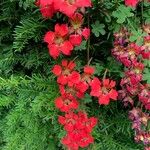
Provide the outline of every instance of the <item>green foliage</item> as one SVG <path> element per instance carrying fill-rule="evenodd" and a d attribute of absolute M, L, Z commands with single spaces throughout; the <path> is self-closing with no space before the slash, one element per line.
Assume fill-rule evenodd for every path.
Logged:
<path fill-rule="evenodd" d="M 55 18 L 47 20 L 43 19 L 34 4 L 35 0 L 1 0 L 0 4 L 0 85 L 0 150 L 59 150 L 64 149 L 59 141 L 65 134 L 57 120 L 59 113 L 54 105 L 54 100 L 58 95 L 58 88 L 56 84 L 56 79 L 51 75 L 50 71 L 53 65 L 61 60 L 54 61 L 53 62 L 49 56 L 46 44 L 43 43 L 43 37 L 45 33 L 49 28 L 53 28 L 53 23 L 55 22 Z M 90 24 L 93 33 L 89 42 L 83 41 L 80 47 L 77 47 L 72 58 L 74 59 L 76 55 L 81 58 L 79 62 L 77 59 L 77 69 L 80 70 L 81 66 L 87 64 L 86 55 L 87 48 L 89 49 L 90 57 L 92 57 L 91 65 L 95 66 L 96 70 L 95 75 L 103 77 L 105 70 L 109 69 L 106 76 L 119 81 L 122 75 L 122 66 L 111 57 L 112 39 L 113 32 L 119 29 L 123 22 L 129 27 L 134 27 L 137 32 L 133 32 L 133 37 L 130 39 L 137 42 L 139 34 L 144 34 L 137 30 L 139 26 L 140 14 L 140 10 L 136 20 L 133 16 L 134 10 L 133 10 L 122 5 L 122 0 L 116 1 L 107 0 L 102 2 L 97 0 L 93 0 L 94 8 L 88 10 L 90 15 Z M 86 94 L 83 103 L 85 103 L 84 110 L 86 110 L 90 116 L 96 116 L 99 120 L 98 126 L 94 130 L 93 134 L 95 138 L 95 143 L 89 148 L 92 150 L 141 150 L 141 146 L 134 143 L 130 122 L 127 118 L 127 110 L 118 102 L 112 102 L 110 106 L 105 107 L 99 106 L 97 100 L 91 100 L 93 99 L 90 95 Z M 147 9 L 143 14 L 144 21 L 149 22 L 149 12 Z M 149 73 L 148 68 L 145 71 L 144 79 L 149 82 Z M 57 14 L 59 17 L 59 21 L 62 22 L 62 15 Z"/>
<path fill-rule="evenodd" d="M 135 42 L 139 45 L 142 45 L 143 43 L 143 37 L 146 36 L 146 32 L 145 34 L 141 29 L 136 30 L 138 31 L 134 30 L 133 29 L 132 34 L 129 39 L 131 42 Z"/>
<path fill-rule="evenodd" d="M 128 18 L 134 16 L 134 14 L 130 11 L 132 11 L 130 7 L 126 7 L 125 5 L 120 5 L 117 10 L 113 11 L 112 15 L 116 18 L 117 18 L 117 23 L 121 24 L 125 22 Z"/>
<path fill-rule="evenodd" d="M 144 71 L 143 79 L 147 81 L 147 83 L 149 83 L 150 85 L 150 68 L 146 68 Z"/>
<path fill-rule="evenodd" d="M 30 18 L 25 19 L 22 21 L 20 21 L 20 25 L 16 26 L 16 27 L 14 31 L 14 38 L 13 49 L 14 47 L 15 51 L 19 51 L 23 50 L 24 47 L 25 49 L 25 45 L 28 44 L 29 44 L 29 40 L 32 39 L 36 42 L 42 39 L 42 34 L 43 34 L 41 29 L 45 26 L 39 21 L 39 18 L 35 17 L 33 20 L 33 16 Z"/>
<path fill-rule="evenodd" d="M 92 31 L 96 37 L 99 37 L 100 34 L 105 35 L 105 30 L 104 29 L 105 25 L 104 24 L 100 24 L 99 20 L 98 22 L 97 20 L 95 23 L 91 25 L 92 27 Z"/>
<path fill-rule="evenodd" d="M 4 109 L 8 110 L 7 114 L 4 114 L 3 118 L 1 122 L 3 126 L 2 134 L 5 140 L 3 149 L 6 150 L 26 150 L 24 149 L 33 150 L 37 150 L 35 149 L 44 150 L 49 149 L 56 146 L 51 144 L 50 137 L 54 136 L 56 130 L 60 130 L 58 125 L 56 123 L 57 116 L 57 112 L 54 106 L 54 102 L 53 101 L 57 95 L 57 88 L 55 85 L 54 79 L 51 77 L 48 79 L 41 76 L 34 76 L 31 78 L 27 77 L 21 78 L 23 77 L 13 77 L 12 75 L 10 79 L 6 79 L 0 78 L 0 87 L 1 91 L 0 100 L 0 108 L 4 110 Z M 55 126 L 52 125 L 55 121 Z"/>

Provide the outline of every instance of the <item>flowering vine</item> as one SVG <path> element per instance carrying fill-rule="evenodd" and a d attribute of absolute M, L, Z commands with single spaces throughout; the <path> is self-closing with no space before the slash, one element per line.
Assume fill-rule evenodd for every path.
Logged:
<path fill-rule="evenodd" d="M 130 35 L 129 31 L 125 28 L 122 28 L 119 32 L 115 34 L 114 48 L 112 49 L 112 53 L 117 60 L 122 63 L 125 67 L 124 77 L 122 79 L 120 83 L 121 88 L 122 88 L 119 92 L 119 97 L 123 102 L 125 106 L 131 105 L 132 109 L 129 113 L 129 118 L 132 122 L 132 127 L 135 131 L 135 141 L 138 142 L 142 142 L 145 146 L 145 150 L 146 150 L 150 149 L 150 135 L 148 130 L 147 132 L 148 123 L 150 119 L 149 113 L 144 112 L 144 107 L 148 112 L 150 109 L 150 85 L 148 84 L 144 84 L 143 79 L 143 75 L 142 73 L 144 69 L 144 63 L 143 63 L 145 59 L 150 60 L 150 36 L 149 32 L 147 32 L 147 36 L 144 37 L 143 41 L 144 41 L 142 46 L 139 46 L 135 43 L 131 43 L 129 40 Z M 144 28 L 144 31 L 149 31 Z"/>
<path fill-rule="evenodd" d="M 55 107 L 61 111 L 63 115 L 58 117 L 58 121 L 63 127 L 67 134 L 62 138 L 61 143 L 69 150 L 78 150 L 80 147 L 83 148 L 94 142 L 94 138 L 92 136 L 92 130 L 96 125 L 98 120 L 94 117 L 88 117 L 87 113 L 80 109 L 80 105 L 85 93 L 89 93 L 92 96 L 98 99 L 98 103 L 101 105 L 108 105 L 110 102 L 110 100 L 116 101 L 118 98 L 122 100 L 126 106 L 130 104 L 132 106 L 132 110 L 129 113 L 129 117 L 132 122 L 132 127 L 135 131 L 135 140 L 138 142 L 142 142 L 146 145 L 145 150 L 150 149 L 148 146 L 150 145 L 150 133 L 146 131 L 147 124 L 150 118 L 148 113 L 143 113 L 143 106 L 146 110 L 150 110 L 150 85 L 142 83 L 143 79 L 142 73 L 144 69 L 143 59 L 150 59 L 150 36 L 149 32 L 145 38 L 144 36 L 144 42 L 143 46 L 139 46 L 135 43 L 130 42 L 129 39 L 130 34 L 127 29 L 123 28 L 120 32 L 115 34 L 114 47 L 112 51 L 112 55 L 120 62 L 125 66 L 124 76 L 121 81 L 120 85 L 122 89 L 119 92 L 115 90 L 116 82 L 104 76 L 102 80 L 94 76 L 95 68 L 89 65 L 84 66 L 82 71 L 80 72 L 76 70 L 76 64 L 74 61 L 62 60 L 61 64 L 56 64 L 52 69 L 53 74 L 57 77 L 57 83 L 59 87 L 60 96 L 55 99 Z M 90 30 L 88 27 L 84 27 L 84 15 L 86 7 L 92 7 L 92 3 L 91 0 L 37 0 L 36 4 L 40 9 L 41 13 L 44 18 L 52 18 L 55 13 L 59 12 L 63 14 L 68 17 L 68 23 L 61 24 L 57 23 L 55 24 L 54 31 L 47 31 L 44 37 L 44 43 L 46 41 L 50 56 L 56 59 L 61 55 L 70 56 L 73 52 L 74 48 L 81 45 L 83 39 L 87 41 L 90 35 Z M 132 7 L 136 7 L 139 1 L 137 0 L 125 0 L 125 5 Z M 135 99 L 139 98 L 138 99 L 137 107 L 134 107 L 136 103 Z M 143 130 L 143 126 L 145 127 Z"/>

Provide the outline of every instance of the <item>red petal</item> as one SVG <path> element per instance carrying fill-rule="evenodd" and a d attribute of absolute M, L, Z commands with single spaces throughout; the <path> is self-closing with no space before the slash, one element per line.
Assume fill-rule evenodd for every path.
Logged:
<path fill-rule="evenodd" d="M 79 82 L 76 86 L 76 87 L 80 92 L 85 93 L 86 89 L 87 90 L 89 86 L 86 82 Z"/>
<path fill-rule="evenodd" d="M 55 32 L 60 35 L 63 36 L 64 36 L 68 34 L 68 28 L 67 24 L 60 24 L 62 25 L 56 24 L 55 27 Z"/>
<path fill-rule="evenodd" d="M 140 0 L 125 0 L 125 3 L 127 6 L 136 7 L 136 6 L 139 1 Z"/>
<path fill-rule="evenodd" d="M 108 105 L 110 101 L 109 96 L 110 95 L 101 95 L 99 98 L 99 102 L 100 106 L 101 104 Z"/>
<path fill-rule="evenodd" d="M 66 91 L 65 92 L 65 87 L 63 85 L 59 85 L 59 90 L 62 96 L 63 95 L 64 95 Z"/>
<path fill-rule="evenodd" d="M 50 6 L 41 7 L 40 10 L 41 13 L 44 18 L 51 18 L 54 14 L 56 11 L 53 6 L 54 5 L 48 5 Z"/>
<path fill-rule="evenodd" d="M 103 86 L 105 87 L 109 87 L 109 84 L 110 80 L 108 79 L 103 79 Z"/>
<path fill-rule="evenodd" d="M 115 81 L 111 80 L 110 85 L 111 88 L 115 87 L 116 83 Z"/>
<path fill-rule="evenodd" d="M 62 70 L 61 66 L 57 65 L 55 65 L 52 70 L 53 73 L 57 76 L 59 76 L 61 74 Z"/>
<path fill-rule="evenodd" d="M 68 65 L 68 69 L 73 70 L 75 68 L 76 64 L 72 61 L 70 61 Z"/>
<path fill-rule="evenodd" d="M 62 60 L 62 66 L 65 67 L 68 65 L 68 60 Z"/>
<path fill-rule="evenodd" d="M 88 28 L 84 28 L 82 32 L 82 36 L 87 40 L 89 38 L 90 34 L 90 29 Z"/>
<path fill-rule="evenodd" d="M 68 16 L 68 17 L 72 16 L 75 12 L 77 8 L 75 5 L 71 5 L 67 3 L 69 2 L 66 2 L 66 1 L 62 3 L 59 9 L 60 11 L 61 12 Z"/>
<path fill-rule="evenodd" d="M 66 121 L 65 117 L 61 116 L 58 117 L 58 122 L 63 125 L 67 122 Z"/>
<path fill-rule="evenodd" d="M 73 50 L 73 46 L 72 45 L 69 41 L 65 41 L 61 46 L 60 48 L 63 54 L 68 55 L 70 55 L 72 50 Z"/>
<path fill-rule="evenodd" d="M 71 123 L 67 123 L 64 127 L 65 130 L 69 132 L 72 132 L 74 128 L 73 124 L 70 122 Z"/>
<path fill-rule="evenodd" d="M 63 75 L 60 75 L 59 77 L 58 75 L 57 82 L 58 83 L 60 84 L 63 85 L 67 84 L 68 80 L 69 79 L 65 76 Z"/>
<path fill-rule="evenodd" d="M 74 84 L 75 84 L 79 83 L 80 79 L 80 75 L 77 71 L 73 71 L 69 77 L 69 81 L 73 83 Z"/>
<path fill-rule="evenodd" d="M 117 100 L 118 94 L 118 92 L 116 90 L 112 89 L 111 90 L 109 93 L 109 97 L 114 100 Z"/>
<path fill-rule="evenodd" d="M 99 79 L 95 77 L 91 82 L 90 84 L 91 88 L 91 92 L 90 95 L 93 96 L 99 97 L 101 88 L 101 83 Z"/>
<path fill-rule="evenodd" d="M 57 97 L 59 98 L 55 99 L 55 105 L 58 109 L 59 108 L 63 107 L 64 104 L 63 103 L 62 97 Z"/>
<path fill-rule="evenodd" d="M 80 46 L 80 45 L 82 41 L 82 36 L 77 34 L 73 34 L 75 35 L 70 35 L 69 40 L 72 44 L 76 46 Z"/>
<path fill-rule="evenodd" d="M 84 69 L 84 73 L 88 74 L 93 75 L 95 71 L 94 67 L 89 66 L 85 66 Z"/>
<path fill-rule="evenodd" d="M 53 45 L 48 45 L 49 51 L 50 56 L 52 56 L 55 60 L 60 54 L 60 52 L 58 48 L 55 44 L 51 44 Z"/>
<path fill-rule="evenodd" d="M 49 31 L 45 34 L 44 38 L 44 42 L 48 42 L 46 43 L 51 44 L 54 42 L 54 36 L 55 38 L 54 32 L 50 31 Z"/>
<path fill-rule="evenodd" d="M 40 5 L 41 7 L 45 6 L 50 5 L 53 3 L 53 0 L 40 0 Z"/>
<path fill-rule="evenodd" d="M 91 7 L 91 0 L 76 0 L 76 3 L 78 7 Z"/>

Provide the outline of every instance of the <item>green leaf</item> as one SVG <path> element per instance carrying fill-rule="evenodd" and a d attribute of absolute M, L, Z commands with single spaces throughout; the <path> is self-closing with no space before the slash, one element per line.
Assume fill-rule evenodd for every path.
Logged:
<path fill-rule="evenodd" d="M 92 27 L 92 31 L 96 37 L 99 37 L 101 35 L 99 34 L 104 35 L 105 35 L 106 32 L 104 28 L 105 28 L 105 25 L 104 24 L 100 24 L 99 20 L 98 22 L 97 20 L 95 23 L 91 25 Z"/>
<path fill-rule="evenodd" d="M 129 7 L 123 6 L 125 5 L 120 5 L 116 11 L 113 11 L 112 16 L 116 18 L 117 18 L 117 23 L 121 24 L 125 22 L 127 18 L 134 16 L 134 14 L 130 11 L 133 10 Z"/>
<path fill-rule="evenodd" d="M 143 76 L 143 79 L 147 81 L 147 83 L 150 83 L 150 69 L 149 68 L 145 68 Z"/>
<path fill-rule="evenodd" d="M 79 51 L 87 49 L 86 48 L 87 41 L 83 40 L 85 41 L 82 41 L 81 45 L 76 47 L 75 46 L 75 50 L 81 50 Z"/>
<path fill-rule="evenodd" d="M 131 42 L 136 42 L 136 44 L 141 45 L 143 44 L 143 37 L 147 35 L 147 34 L 140 29 L 136 30 L 133 30 L 131 35 L 129 39 Z"/>
<path fill-rule="evenodd" d="M 86 93 L 83 99 L 83 100 L 85 104 L 88 103 L 92 102 L 92 97 L 88 94 Z"/>

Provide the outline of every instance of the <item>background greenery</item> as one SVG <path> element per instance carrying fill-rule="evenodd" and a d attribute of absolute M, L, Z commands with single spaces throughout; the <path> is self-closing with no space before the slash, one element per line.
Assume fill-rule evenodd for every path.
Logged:
<path fill-rule="evenodd" d="M 43 42 L 43 36 L 48 30 L 52 30 L 55 23 L 58 22 L 62 23 L 68 20 L 62 14 L 56 14 L 53 19 L 46 20 L 42 18 L 38 8 L 35 7 L 34 0 L 1 0 L 0 5 L 0 86 L 0 150 L 59 150 L 64 149 L 60 142 L 61 137 L 65 134 L 61 127 L 57 121 L 57 117 L 59 114 L 54 105 L 54 100 L 58 95 L 58 90 L 55 79 L 50 71 L 51 67 L 60 60 L 55 61 L 50 58 L 46 45 Z M 133 10 L 124 6 L 123 1 L 111 1 L 93 0 L 94 6 L 93 8 L 88 10 L 89 15 L 85 19 L 86 26 L 89 19 L 90 23 L 90 28 L 92 29 L 92 33 L 90 41 L 90 45 L 83 41 L 82 45 L 74 50 L 72 58 L 78 55 L 77 62 L 77 69 L 86 64 L 87 46 L 90 50 L 90 56 L 93 57 L 92 65 L 95 65 L 97 70 L 95 74 L 102 77 L 106 67 L 108 70 L 107 76 L 115 80 L 119 83 L 120 78 L 122 77 L 123 67 L 111 56 L 111 52 L 113 37 L 113 32 L 118 30 L 122 23 L 134 32 L 133 37 L 130 39 L 140 44 L 141 42 L 137 37 L 145 34 L 140 29 L 141 22 L 150 22 L 149 6 L 147 3 L 141 4 L 137 10 Z M 105 107 L 97 105 L 97 101 L 91 99 L 91 97 L 87 94 L 84 99 L 86 106 L 84 108 L 90 116 L 95 116 L 99 118 L 99 122 L 93 133 L 96 142 L 89 148 L 92 150 L 140 150 L 143 148 L 139 145 L 134 143 L 134 134 L 131 129 L 131 124 L 128 118 L 128 112 L 129 108 L 125 109 L 120 101 L 112 103 L 108 106 Z M 145 12 L 140 8 L 144 8 Z"/>

